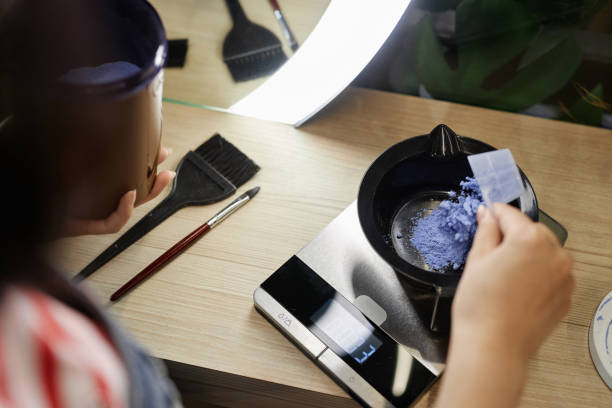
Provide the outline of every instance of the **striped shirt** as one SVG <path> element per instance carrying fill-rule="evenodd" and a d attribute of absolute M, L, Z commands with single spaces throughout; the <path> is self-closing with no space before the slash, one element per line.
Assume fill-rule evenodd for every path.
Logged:
<path fill-rule="evenodd" d="M 129 377 L 124 363 L 107 334 L 97 325 L 83 315 L 41 292 L 18 287 L 9 287 L 3 293 L 0 303 L 0 408 L 36 408 L 111 407 L 128 408 Z"/>

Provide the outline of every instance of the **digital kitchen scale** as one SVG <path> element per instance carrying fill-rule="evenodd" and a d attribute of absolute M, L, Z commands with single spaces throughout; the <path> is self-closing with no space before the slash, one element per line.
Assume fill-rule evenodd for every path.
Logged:
<path fill-rule="evenodd" d="M 358 218 L 356 203 L 353 203 L 329 224 L 316 238 L 289 260 L 255 290 L 254 299 L 256 308 L 260 312 L 309 357 L 365 407 L 405 407 L 414 403 L 436 380 L 443 370 L 448 346 L 448 333 L 430 331 L 433 297 L 414 289 L 381 258 L 370 245 L 362 231 Z M 564 242 L 567 234 L 561 226 L 541 211 L 540 218 Z"/>
<path fill-rule="evenodd" d="M 442 370 L 448 343 L 447 335 L 433 333 L 429 329 L 427 318 L 422 318 L 417 311 L 419 304 L 409 297 L 403 281 L 393 270 L 371 247 L 361 229 L 357 214 L 356 203 L 353 203 L 326 227 L 321 233 L 266 280 L 254 293 L 255 306 L 260 312 L 322 368 L 341 386 L 366 407 L 405 407 L 415 401 L 436 379 Z"/>

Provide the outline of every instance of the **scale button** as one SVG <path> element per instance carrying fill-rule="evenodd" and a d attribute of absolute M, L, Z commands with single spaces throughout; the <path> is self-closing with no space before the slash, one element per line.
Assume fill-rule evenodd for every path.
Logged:
<path fill-rule="evenodd" d="M 254 293 L 254 301 L 256 306 L 261 310 L 285 333 L 310 355 L 315 358 L 321 354 L 327 347 L 316 337 L 296 318 L 271 296 L 270 294 L 260 287 Z"/>
<path fill-rule="evenodd" d="M 375 408 L 394 408 L 392 404 L 373 387 L 366 381 L 354 370 L 330 349 L 328 347 L 321 355 L 318 359 L 320 363 L 343 383 L 353 392 L 369 406 Z"/>
<path fill-rule="evenodd" d="M 366 295 L 359 295 L 353 303 L 357 308 L 378 326 L 380 326 L 385 322 L 387 318 L 387 314 L 385 310 L 372 299 Z"/>

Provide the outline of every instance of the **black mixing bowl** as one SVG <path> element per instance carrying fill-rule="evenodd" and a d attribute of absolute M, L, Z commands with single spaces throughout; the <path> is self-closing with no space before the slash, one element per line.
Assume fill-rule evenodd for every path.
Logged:
<path fill-rule="evenodd" d="M 447 125 L 438 125 L 430 134 L 410 138 L 391 147 L 379 156 L 368 169 L 360 186 L 357 205 L 360 223 L 367 239 L 380 256 L 415 287 L 436 292 L 434 315 L 440 298 L 452 299 L 463 269 L 431 270 L 418 252 L 409 242 L 412 220 L 438 206 L 441 201 L 449 198 L 449 193 L 460 189 L 460 181 L 473 176 L 467 159 L 468 155 L 495 150 L 492 146 L 474 139 L 458 136 Z M 532 187 L 524 173 L 520 171 L 524 186 L 521 196 L 512 203 L 533 220 L 538 221 L 538 204 Z M 404 236 L 400 243 L 396 236 L 400 230 Z"/>

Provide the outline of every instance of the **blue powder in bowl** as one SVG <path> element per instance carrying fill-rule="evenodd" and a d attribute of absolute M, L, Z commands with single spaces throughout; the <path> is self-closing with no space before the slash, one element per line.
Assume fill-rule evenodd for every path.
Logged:
<path fill-rule="evenodd" d="M 431 269 L 440 270 L 450 267 L 456 270 L 463 266 L 477 227 L 476 214 L 478 206 L 484 202 L 478 184 L 474 178 L 469 177 L 460 183 L 461 189 L 459 193 L 451 191 L 448 196 L 452 199 L 442 201 L 439 206 L 428 215 L 414 220 L 415 224 L 410 241 L 423 257 Z"/>

